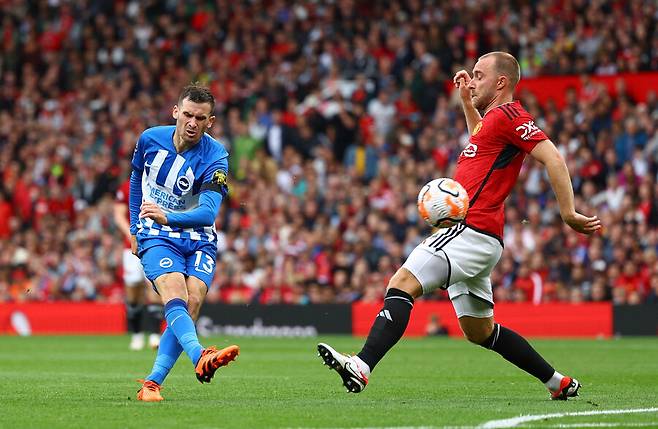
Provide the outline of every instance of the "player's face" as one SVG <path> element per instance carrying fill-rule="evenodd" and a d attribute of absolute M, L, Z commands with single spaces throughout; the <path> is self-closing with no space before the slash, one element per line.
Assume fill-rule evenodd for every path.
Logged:
<path fill-rule="evenodd" d="M 495 59 L 491 57 L 480 59 L 475 65 L 473 71 L 473 76 L 468 87 L 471 91 L 471 99 L 475 108 L 479 110 L 485 110 L 491 103 L 495 97 L 498 78 L 494 68 Z"/>
<path fill-rule="evenodd" d="M 181 139 L 186 143 L 191 144 L 197 143 L 201 138 L 206 130 L 211 127 L 215 117 L 211 115 L 211 105 L 208 103 L 195 103 L 186 98 L 179 104 L 174 106 L 172 115 L 176 121 L 176 132 Z"/>

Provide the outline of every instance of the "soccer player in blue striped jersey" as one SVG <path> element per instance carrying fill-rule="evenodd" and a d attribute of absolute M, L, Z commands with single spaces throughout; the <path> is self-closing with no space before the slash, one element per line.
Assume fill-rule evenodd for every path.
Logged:
<path fill-rule="evenodd" d="M 177 125 L 148 128 L 139 138 L 132 161 L 133 170 L 130 181 L 130 215 L 132 252 L 140 257 L 147 277 L 152 281 L 164 304 L 167 327 L 163 334 L 152 371 L 145 379 L 137 397 L 141 401 L 161 401 L 160 386 L 182 352 L 186 352 L 194 366 L 197 379 L 201 382 L 210 382 L 216 370 L 234 360 L 240 351 L 237 345 L 218 350 L 214 347 L 203 348 L 199 342 L 194 324 L 214 275 L 217 250 L 217 234 L 214 224 L 221 202 L 227 193 L 228 153 L 222 145 L 205 132 L 213 125 L 214 97 L 206 87 L 190 85 L 184 88 L 171 113 Z"/>

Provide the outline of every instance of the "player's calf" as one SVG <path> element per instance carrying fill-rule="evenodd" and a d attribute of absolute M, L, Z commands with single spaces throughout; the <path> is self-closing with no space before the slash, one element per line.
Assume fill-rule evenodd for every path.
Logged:
<path fill-rule="evenodd" d="M 580 383 L 576 380 L 562 375 L 558 372 L 522 337 L 513 331 L 495 323 L 493 331 L 487 340 L 480 344 L 481 346 L 497 352 L 504 358 L 521 369 L 540 380 L 548 388 L 551 393 L 551 398 L 555 400 L 565 400 L 571 397 L 578 396 L 578 391 L 580 387 Z"/>

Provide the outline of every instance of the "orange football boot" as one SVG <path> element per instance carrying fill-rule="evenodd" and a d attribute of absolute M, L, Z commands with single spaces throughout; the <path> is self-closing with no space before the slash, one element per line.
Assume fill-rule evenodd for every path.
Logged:
<path fill-rule="evenodd" d="M 155 382 L 150 380 L 140 380 L 142 379 L 136 381 L 143 383 L 141 388 L 137 394 L 137 399 L 141 401 L 150 402 L 158 402 L 164 400 L 160 393 L 161 386 Z"/>
<path fill-rule="evenodd" d="M 217 369 L 223 366 L 225 366 L 239 355 L 239 347 L 236 345 L 232 345 L 218 351 L 215 346 L 212 346 L 207 348 L 202 351 L 202 354 L 195 368 L 196 378 L 202 383 L 209 383 L 213 377 Z"/>

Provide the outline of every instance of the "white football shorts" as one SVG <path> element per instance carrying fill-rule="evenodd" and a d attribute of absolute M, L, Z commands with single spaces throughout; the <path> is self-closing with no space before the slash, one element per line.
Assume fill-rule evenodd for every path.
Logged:
<path fill-rule="evenodd" d="M 124 249 L 122 257 L 123 269 L 123 279 L 126 287 L 133 287 L 143 285 L 145 281 L 144 271 L 140 259 L 132 253 L 131 249 Z"/>
<path fill-rule="evenodd" d="M 427 238 L 413 250 L 402 266 L 408 270 L 417 278 L 426 294 L 438 288 L 447 289 L 458 317 L 466 316 L 485 318 L 493 316 L 493 293 L 490 278 L 490 273 L 502 255 L 503 246 L 497 238 L 477 231 L 463 224 L 458 224 L 450 228 L 441 229 Z"/>

